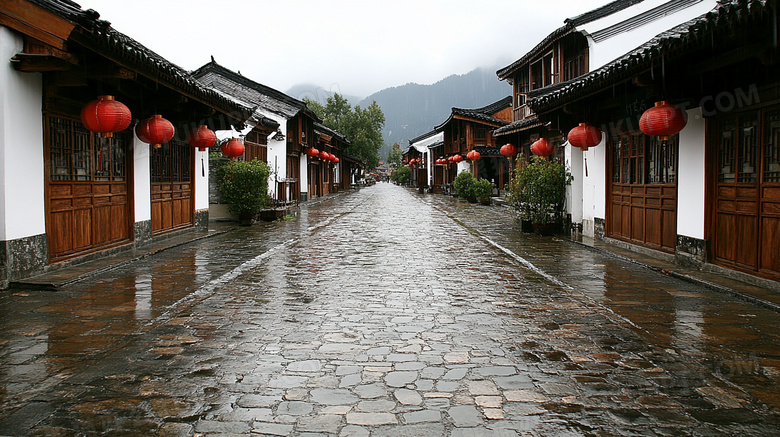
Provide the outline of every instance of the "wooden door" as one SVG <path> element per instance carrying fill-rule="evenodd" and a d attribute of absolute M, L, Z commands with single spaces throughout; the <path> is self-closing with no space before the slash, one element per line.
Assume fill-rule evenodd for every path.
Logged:
<path fill-rule="evenodd" d="M 151 148 L 151 193 L 152 231 L 153 235 L 193 226 L 194 222 L 193 184 L 191 176 L 193 166 L 192 147 L 181 141 L 175 139 L 157 148 Z"/>
<path fill-rule="evenodd" d="M 660 142 L 657 137 L 650 137 L 638 133 L 611 139 L 609 143 L 611 176 L 607 230 L 608 236 L 667 252 L 674 252 L 676 248 L 676 223 L 677 187 L 676 183 L 677 151 L 677 136 L 673 136 L 667 143 Z"/>
<path fill-rule="evenodd" d="M 46 223 L 50 260 L 54 262 L 129 242 L 132 238 L 127 153 L 129 149 L 130 134 L 126 132 L 115 133 L 112 138 L 103 138 L 85 129 L 78 119 L 57 115 L 47 115 L 45 119 L 46 131 L 45 135 L 47 160 L 46 167 L 47 176 L 46 191 L 47 210 Z"/>
<path fill-rule="evenodd" d="M 713 260 L 718 264 L 773 278 L 780 278 L 780 109 L 775 109 L 751 111 L 719 118 L 712 123 L 711 150 L 716 158 L 714 201 L 714 216 L 711 232 L 713 244 Z"/>

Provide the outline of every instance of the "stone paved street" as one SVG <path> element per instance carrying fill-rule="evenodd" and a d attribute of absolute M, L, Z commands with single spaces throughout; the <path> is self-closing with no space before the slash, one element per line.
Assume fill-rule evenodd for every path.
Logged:
<path fill-rule="evenodd" d="M 0 435 L 153 435 L 396 436 L 777 435 L 780 425 L 780 344 L 775 312 L 566 240 L 522 234 L 505 207 L 471 205 L 447 196 L 424 194 L 383 183 L 302 207 L 298 218 L 247 227 L 165 251 L 54 292 L 29 289 L 7 291 L 0 295 Z"/>

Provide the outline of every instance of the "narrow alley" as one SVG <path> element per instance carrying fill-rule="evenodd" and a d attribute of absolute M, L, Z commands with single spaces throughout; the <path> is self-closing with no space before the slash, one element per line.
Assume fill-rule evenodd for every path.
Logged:
<path fill-rule="evenodd" d="M 523 234 L 506 207 L 472 205 L 449 196 L 429 195 L 384 183 L 303 205 L 297 218 L 242 227 L 149 256 L 55 291 L 19 288 L 0 294 L 0 435 L 107 435 L 216 436 L 224 435 L 337 436 L 775 435 L 780 427 L 780 339 L 776 328 L 777 312 L 695 284 L 680 280 L 604 252 L 560 238 Z"/>

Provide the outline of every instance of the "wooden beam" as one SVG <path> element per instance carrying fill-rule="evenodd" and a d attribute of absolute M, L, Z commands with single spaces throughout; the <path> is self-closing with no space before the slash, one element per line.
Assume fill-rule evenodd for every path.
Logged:
<path fill-rule="evenodd" d="M 17 71 L 24 72 L 39 72 L 62 71 L 66 71 L 72 69 L 72 64 L 55 56 L 46 54 L 33 54 L 19 53 L 10 59 L 11 63 Z"/>
<path fill-rule="evenodd" d="M 7 27 L 62 50 L 66 50 L 66 42 L 75 26 L 75 24 L 30 2 L 22 0 L 0 0 L 0 25 Z"/>

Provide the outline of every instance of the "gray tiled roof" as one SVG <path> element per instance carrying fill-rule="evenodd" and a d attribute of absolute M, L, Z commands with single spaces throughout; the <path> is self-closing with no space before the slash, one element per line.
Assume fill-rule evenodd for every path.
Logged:
<path fill-rule="evenodd" d="M 185 70 L 162 57 L 132 38 L 112 28 L 110 22 L 99 19 L 99 13 L 93 10 L 84 11 L 78 4 L 68 0 L 30 0 L 30 2 L 78 25 L 71 34 L 69 39 L 114 61 L 123 64 L 156 81 L 165 86 L 224 112 L 229 113 L 245 121 L 252 112 L 251 106 L 241 105 L 203 86 Z"/>
<path fill-rule="evenodd" d="M 572 80 L 531 91 L 527 105 L 537 113 L 553 108 L 588 95 L 610 85 L 626 80 L 660 62 L 661 56 L 669 56 L 676 51 L 682 51 L 697 44 L 711 44 L 710 36 L 722 29 L 730 29 L 741 24 L 745 25 L 748 16 L 758 16 L 771 7 L 768 3 L 777 4 L 771 0 L 724 0 L 712 11 L 667 30 L 635 49 L 606 65 Z"/>
<path fill-rule="evenodd" d="M 256 82 L 238 73 L 228 69 L 216 63 L 213 59 L 192 73 L 203 85 L 233 97 L 238 100 L 252 106 L 258 106 L 266 110 L 288 118 L 293 117 L 302 111 L 310 115 L 314 120 L 319 120 L 305 103 L 279 91 Z"/>
<path fill-rule="evenodd" d="M 499 100 L 484 107 L 472 109 L 458 108 L 452 107 L 451 114 L 445 122 L 435 127 L 435 131 L 442 129 L 453 117 L 457 115 L 466 117 L 492 124 L 496 124 L 500 126 L 505 126 L 508 122 L 493 117 L 494 114 L 506 108 L 511 108 L 512 102 L 512 96 L 508 96 Z"/>
<path fill-rule="evenodd" d="M 551 33 L 521 58 L 504 68 L 497 70 L 496 74 L 500 80 L 504 80 L 514 73 L 518 68 L 527 63 L 535 57 L 554 41 L 575 30 L 575 27 L 600 19 L 623 10 L 645 0 L 616 0 L 605 5 L 575 17 L 564 20 L 564 25 Z"/>
<path fill-rule="evenodd" d="M 542 122 L 536 117 L 534 116 L 532 117 L 516 121 L 499 128 L 493 131 L 493 136 L 498 136 L 505 135 L 537 127 L 542 125 Z"/>

